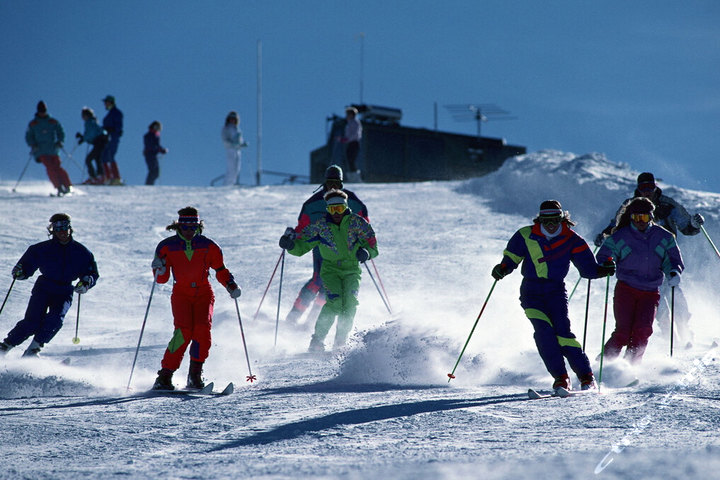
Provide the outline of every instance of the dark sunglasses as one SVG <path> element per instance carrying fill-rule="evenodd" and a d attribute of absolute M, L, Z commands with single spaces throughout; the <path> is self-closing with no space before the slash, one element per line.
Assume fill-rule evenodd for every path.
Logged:
<path fill-rule="evenodd" d="M 196 224 L 180 224 L 180 228 L 183 230 L 197 230 L 198 225 Z"/>
<path fill-rule="evenodd" d="M 69 231 L 71 228 L 70 222 L 66 221 L 57 221 L 52 223 L 52 230 L 55 231 Z"/>

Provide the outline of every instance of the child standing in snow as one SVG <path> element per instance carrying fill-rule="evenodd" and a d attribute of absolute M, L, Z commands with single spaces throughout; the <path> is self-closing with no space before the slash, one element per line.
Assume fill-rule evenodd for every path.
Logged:
<path fill-rule="evenodd" d="M 660 298 L 659 288 L 665 275 L 670 288 L 678 287 L 684 266 L 681 254 L 673 234 L 653 222 L 654 205 L 649 199 L 642 197 L 633 199 L 621 209 L 611 234 L 605 240 L 597 254 L 599 260 L 612 257 L 617 261 L 617 280 L 613 299 L 614 305 L 615 329 L 604 347 L 605 358 L 611 360 L 617 357 L 623 347 L 627 347 L 625 357 L 632 363 L 640 363 L 652 332 L 652 328 Z"/>
<path fill-rule="evenodd" d="M 61 328 L 66 314 L 72 305 L 73 293 L 84 294 L 94 286 L 99 276 L 93 254 L 84 246 L 72 238 L 73 232 L 70 221 L 70 216 L 64 213 L 56 213 L 50 219 L 50 224 L 47 229 L 52 239 L 30 246 L 12 270 L 12 274 L 15 280 L 26 280 L 38 270 L 42 273 L 35 283 L 23 320 L 17 323 L 0 345 L 0 354 L 4 354 L 12 348 L 19 345 L 33 335 L 33 339 L 22 356 L 37 356 L 45 344 L 52 340 Z M 74 287 L 71 283 L 77 279 L 81 279 Z"/>
<path fill-rule="evenodd" d="M 178 211 L 179 218 L 165 228 L 170 231 L 175 231 L 176 235 L 165 239 L 157 245 L 152 266 L 156 282 L 162 284 L 169 280 L 171 270 L 174 280 L 171 301 L 175 330 L 166 350 L 153 389 L 160 390 L 174 390 L 172 379 L 173 373 L 179 368 L 186 350 L 191 341 L 189 374 L 187 380 L 187 388 L 201 389 L 205 386 L 202 377 L 203 365 L 209 354 L 211 343 L 211 330 L 213 310 L 215 297 L 209 281 L 209 268 L 214 269 L 216 278 L 226 289 L 233 299 L 240 298 L 241 290 L 234 280 L 233 276 L 225 266 L 221 249 L 214 241 L 202 235 L 204 226 L 195 207 L 185 207 Z"/>
<path fill-rule="evenodd" d="M 347 202 L 349 196 L 341 190 L 333 190 L 326 193 L 325 198 L 327 213 L 315 222 L 304 227 L 298 234 L 290 226 L 280 239 L 279 245 L 293 255 L 300 257 L 317 246 L 323 260 L 320 275 L 325 290 L 326 302 L 317 319 L 309 348 L 311 352 L 324 352 L 324 341 L 337 316 L 337 324 L 334 345 L 337 349 L 344 345 L 352 328 L 358 303 L 357 299 L 361 276 L 360 264 L 378 255 L 377 243 L 373 229 L 365 219 L 349 210 Z"/>
<path fill-rule="evenodd" d="M 542 202 L 538 216 L 533 221 L 533 225 L 521 228 L 509 240 L 501 262 L 492 269 L 492 277 L 499 281 L 523 263 L 521 271 L 523 278 L 520 290 L 520 302 L 535 331 L 534 336 L 538 351 L 548 371 L 554 378 L 553 389 L 564 388 L 569 390 L 572 386 L 564 363 L 566 358 L 580 381 L 582 390 L 596 388 L 595 381 L 588 358 L 571 330 L 568 312 L 568 301 L 564 280 L 569 270 L 570 261 L 577 267 L 582 277 L 592 279 L 612 275 L 616 269 L 612 261 L 601 265 L 596 262 L 586 242 L 569 227 L 576 225 L 570 219 L 568 211 L 563 211 L 560 203 L 554 199 Z"/>

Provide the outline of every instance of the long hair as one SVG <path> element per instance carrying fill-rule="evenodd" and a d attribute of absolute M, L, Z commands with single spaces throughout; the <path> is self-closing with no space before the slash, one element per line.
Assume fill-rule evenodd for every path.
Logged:
<path fill-rule="evenodd" d="M 179 210 L 178 213 L 179 217 L 186 216 L 198 216 L 198 210 L 194 207 L 188 206 Z M 170 224 L 166 226 L 166 231 L 179 231 L 181 224 L 177 219 Z M 203 220 L 199 220 L 198 225 L 196 231 L 197 234 L 202 234 L 204 228 L 204 224 Z"/>

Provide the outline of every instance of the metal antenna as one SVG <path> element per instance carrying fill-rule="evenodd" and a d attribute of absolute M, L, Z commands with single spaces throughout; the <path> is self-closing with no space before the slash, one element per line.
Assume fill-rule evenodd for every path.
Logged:
<path fill-rule="evenodd" d="M 510 113 L 494 104 L 459 104 L 445 105 L 445 108 L 448 110 L 455 120 L 460 122 L 473 121 L 477 122 L 477 137 L 481 138 L 481 123 L 490 120 L 510 120 L 518 118 L 510 115 Z"/>

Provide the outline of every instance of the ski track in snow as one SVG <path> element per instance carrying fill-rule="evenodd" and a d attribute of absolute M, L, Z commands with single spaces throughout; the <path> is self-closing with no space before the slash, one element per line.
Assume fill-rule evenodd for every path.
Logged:
<path fill-rule="evenodd" d="M 529 325 L 517 301 L 520 274 L 498 283 L 451 383 L 446 381 L 493 281 L 489 273 L 513 231 L 531 221 L 541 200 L 556 197 L 578 222 L 577 232 L 591 240 L 632 190 L 637 173 L 596 153 L 583 156 L 546 150 L 507 161 L 502 169 L 486 177 L 460 182 L 348 185 L 367 203 L 381 249 L 376 263 L 394 312 L 389 315 L 365 269 L 354 337 L 342 351 L 320 356 L 305 355 L 312 326 L 288 327 L 281 321 L 311 270 L 310 256 L 286 258 L 278 341 L 274 346 L 278 278 L 274 281 L 256 320 L 252 319 L 280 253 L 277 242 L 286 225 L 294 225 L 298 210 L 314 186 L 275 186 L 251 188 L 152 187 L 81 187 L 69 198 L 49 198 L 49 183 L 23 183 L 14 194 L 9 183 L 0 183 L 0 195 L 14 222 L 0 234 L 0 272 L 9 272 L 28 245 L 44 240 L 45 220 L 59 210 L 72 215 L 76 239 L 94 251 L 102 278 L 82 300 L 78 346 L 73 343 L 77 303 L 69 311 L 63 328 L 37 361 L 20 360 L 21 346 L 0 360 L 0 478 L 265 478 L 515 478 L 522 476 L 575 479 L 712 478 L 720 465 L 720 407 L 718 349 L 710 344 L 720 336 L 713 286 L 720 280 L 720 262 L 702 236 L 679 238 L 687 268 L 682 283 L 693 313 L 694 348 L 676 345 L 674 357 L 668 357 L 668 341 L 658 332 L 652 336 L 644 364 L 633 370 L 621 361 L 604 364 L 602 394 L 528 401 L 527 387 L 547 392 L 551 382 L 537 354 Z M 223 248 L 226 263 L 242 287 L 241 312 L 255 384 L 250 383 L 234 305 L 213 278 L 216 300 L 212 348 L 205 375 L 219 387 L 232 380 L 237 388 L 231 396 L 146 396 L 172 329 L 168 285 L 156 286 L 130 392 L 125 389 L 150 291 L 152 253 L 179 207 L 197 205 L 206 224 L 205 233 Z M 668 194 L 705 216 L 710 237 L 720 240 L 720 195 L 662 186 Z M 592 282 L 587 348 L 591 361 L 599 353 L 605 284 Z M 7 331 L 23 314 L 33 281 L 17 282 L 0 317 L 0 329 Z M 570 306 L 575 334 L 582 337 L 587 282 L 583 282 Z M 179 387 L 185 382 L 186 361 L 173 379 Z M 566 281 L 570 290 L 578 274 L 572 270 Z M 620 388 L 638 376 L 638 387 Z"/>

